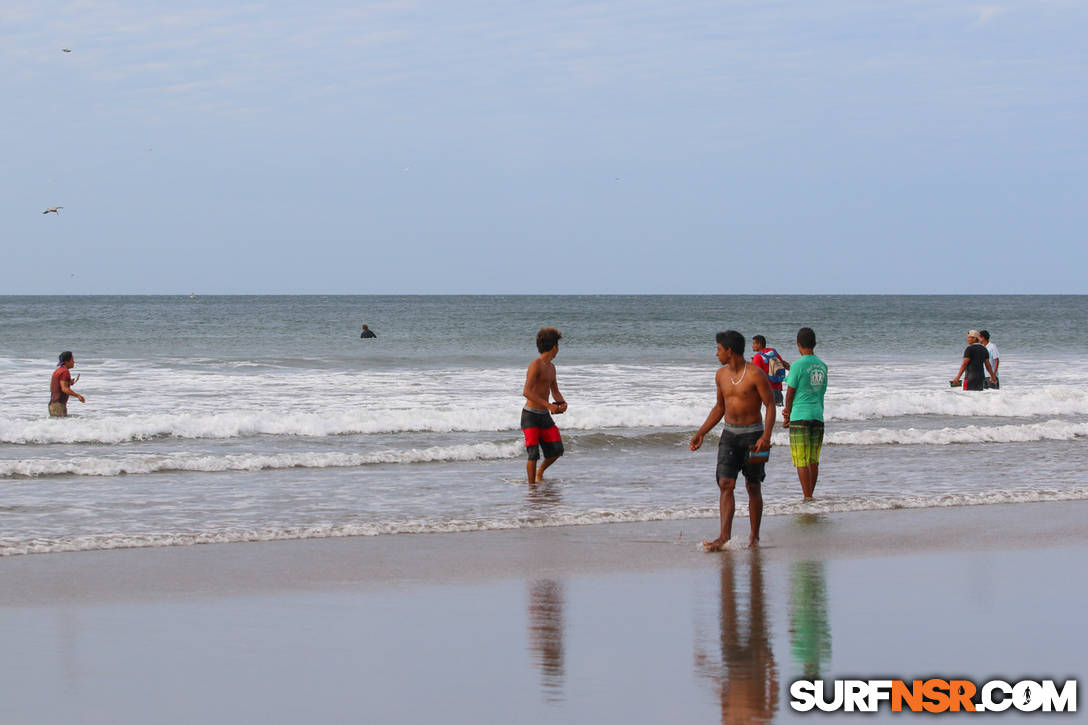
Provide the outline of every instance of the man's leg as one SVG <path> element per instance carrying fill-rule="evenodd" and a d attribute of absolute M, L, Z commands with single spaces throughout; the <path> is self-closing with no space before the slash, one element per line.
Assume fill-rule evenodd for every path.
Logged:
<path fill-rule="evenodd" d="M 559 456 L 554 456 L 549 458 L 544 459 L 536 473 L 535 482 L 541 482 L 543 479 L 543 472 L 557 460 Z"/>
<path fill-rule="evenodd" d="M 537 467 L 537 460 L 531 459 L 527 461 L 526 467 L 528 482 L 531 484 L 536 482 L 537 478 L 536 479 L 537 473 L 536 471 Z"/>
<path fill-rule="evenodd" d="M 802 469 L 798 468 L 799 476 L 804 469 L 804 474 L 801 480 L 804 496 L 807 500 L 813 498 L 818 475 L 819 463 L 812 463 Z"/>
<path fill-rule="evenodd" d="M 723 549 L 731 537 L 731 530 L 735 509 L 735 497 L 734 493 L 735 483 L 735 478 L 719 478 L 718 483 L 720 491 L 720 499 L 719 503 L 720 513 L 720 536 L 716 540 L 708 542 L 702 542 L 704 547 L 707 551 L 719 551 Z"/>
<path fill-rule="evenodd" d="M 760 482 L 754 483 L 746 480 L 746 487 L 749 498 L 749 514 L 751 533 L 749 543 L 749 547 L 754 547 L 758 546 L 760 528 L 763 510 L 763 501 Z"/>

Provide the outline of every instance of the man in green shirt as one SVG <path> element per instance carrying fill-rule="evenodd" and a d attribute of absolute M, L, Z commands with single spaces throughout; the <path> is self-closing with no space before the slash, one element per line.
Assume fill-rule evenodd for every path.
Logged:
<path fill-rule="evenodd" d="M 804 327 L 798 331 L 796 340 L 798 349 L 802 357 L 792 364 L 785 382 L 787 389 L 783 411 L 784 424 L 790 431 L 791 456 L 799 477 L 805 499 L 812 499 L 817 479 L 820 453 L 824 434 L 823 411 L 828 375 L 828 366 L 813 353 L 817 338 L 812 328 Z"/>

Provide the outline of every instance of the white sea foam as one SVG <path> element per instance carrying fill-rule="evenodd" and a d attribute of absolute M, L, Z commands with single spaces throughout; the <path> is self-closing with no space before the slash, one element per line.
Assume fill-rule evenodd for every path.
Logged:
<path fill-rule="evenodd" d="M 20 444 L 39 443 L 116 443 L 164 437 L 224 439 L 260 435 L 282 435 L 316 437 L 343 435 L 415 432 L 466 432 L 517 431 L 519 420 L 517 407 L 448 409 L 418 407 L 410 409 L 345 411 L 322 413 L 268 413 L 260 411 L 235 411 L 211 414 L 165 414 L 120 416 L 108 418 L 81 418 L 24 420 L 0 418 L 0 442 Z M 640 406 L 599 406 L 556 418 L 561 428 L 577 430 L 638 427 L 689 426 L 701 413 L 694 409 L 677 405 L 651 409 Z"/>
<path fill-rule="evenodd" d="M 476 411 L 412 411 L 346 412 L 323 414 L 300 413 L 277 415 L 240 411 L 200 415 L 178 414 L 138 415 L 109 418 L 24 421 L 0 418 L 0 442 L 13 444 L 58 444 L 77 443 L 108 444 L 164 438 L 193 439 L 234 439 L 261 435 L 309 437 L 416 432 L 450 433 L 454 432 L 501 433 L 520 436 L 509 410 L 483 409 Z M 988 425 L 970 424 L 932 429 L 914 427 L 835 431 L 832 417 L 825 443 L 830 445 L 933 444 L 1067 440 L 1088 435 L 1088 423 L 1053 420 L 1035 423 Z M 562 430 L 583 432 L 637 430 L 641 432 L 658 428 L 692 428 L 700 412 L 677 405 L 650 410 L 634 406 L 603 406 L 556 418 Z M 787 443 L 786 432 L 778 428 L 774 439 L 777 444 Z M 6 470 L 0 465 L 0 477 Z"/>
<path fill-rule="evenodd" d="M 825 405 L 826 420 L 861 420 L 910 416 L 998 417 L 1044 417 L 1079 415 L 1088 415 L 1088 392 L 1085 388 L 1066 385 L 1050 385 L 1041 387 L 976 392 L 947 389 L 895 389 L 891 387 L 830 390 Z"/>
<path fill-rule="evenodd" d="M 0 477 L 32 477 L 57 475 L 112 476 L 124 474 L 143 474 L 171 471 L 209 472 L 250 471 L 296 468 L 330 468 L 353 467 L 377 464 L 440 462 L 507 459 L 520 455 L 524 450 L 522 442 L 514 441 L 507 443 L 486 443 L 400 450 L 387 450 L 369 453 L 340 453 L 334 452 L 267 454 L 238 454 L 213 456 L 132 454 L 123 458 L 86 457 L 68 458 L 37 458 L 0 461 Z"/>
<path fill-rule="evenodd" d="M 1088 423 L 1073 423 L 1057 420 L 1052 420 L 1040 423 L 1015 425 L 984 426 L 970 425 L 929 430 L 916 428 L 898 429 L 883 429 L 827 433 L 824 444 L 837 445 L 884 445 L 889 444 L 912 445 L 947 445 L 951 444 L 1028 442 L 1048 440 L 1071 440 L 1088 435 Z M 783 444 L 788 444 L 788 435 L 782 434 L 778 440 Z"/>
<path fill-rule="evenodd" d="M 448 533 L 635 522 L 712 518 L 718 516 L 717 507 L 685 507 L 642 510 L 594 510 L 540 517 L 485 518 L 468 520 L 425 519 L 343 524 L 324 524 L 294 527 L 230 529 L 199 532 L 148 532 L 121 534 L 97 534 L 56 538 L 14 539 L 10 537 L 0 538 L 0 556 L 94 550 L 339 537 L 435 533 Z M 1019 491 L 997 491 L 921 496 L 879 496 L 844 499 L 821 499 L 766 506 L 764 516 L 779 516 L 803 513 L 838 513 L 877 510 L 937 508 L 995 504 L 1080 500 L 1088 500 L 1088 486 L 1064 489 Z M 736 515 L 745 516 L 746 508 L 740 504 Z"/>
<path fill-rule="evenodd" d="M 231 409 L 224 411 L 95 415 L 76 408 L 76 416 L 59 421 L 44 418 L 0 417 L 0 443 L 115 443 L 164 437 L 224 439 L 263 435 L 317 437 L 341 435 L 416 432 L 477 432 L 518 430 L 518 408 L 514 401 L 436 404 L 428 399 L 391 407 L 331 408 L 321 413 L 276 409 Z M 1019 392 L 1003 391 L 968 393 L 953 391 L 880 392 L 868 391 L 828 397 L 824 419 L 832 422 L 895 418 L 905 416 L 943 416 L 985 418 L 1034 418 L 1088 415 L 1088 393 L 1054 386 Z M 585 402 L 573 405 L 568 413 L 555 418 L 561 429 L 584 431 L 606 429 L 696 427 L 706 416 L 708 401 L 683 395 L 673 402 L 622 404 Z"/>

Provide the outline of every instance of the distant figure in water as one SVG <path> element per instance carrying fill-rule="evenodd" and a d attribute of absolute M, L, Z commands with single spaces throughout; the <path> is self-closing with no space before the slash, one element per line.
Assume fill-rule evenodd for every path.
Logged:
<path fill-rule="evenodd" d="M 980 338 L 980 343 L 985 346 L 989 354 L 989 358 L 993 373 L 994 382 L 988 381 L 984 381 L 984 387 L 988 389 L 999 389 L 999 353 L 998 348 L 995 343 L 991 342 L 990 333 L 984 329 L 979 332 Z"/>
<path fill-rule="evenodd" d="M 990 382 L 996 385 L 997 381 L 996 376 L 989 359 L 990 355 L 987 349 L 980 341 L 980 333 L 972 328 L 967 335 L 967 347 L 964 352 L 961 366 L 955 378 L 949 382 L 954 387 L 960 385 L 961 378 L 963 378 L 962 390 L 980 391 L 985 389 L 986 372 L 988 373 Z"/>
<path fill-rule="evenodd" d="M 373 331 L 369 329 L 368 325 L 364 324 L 363 323 L 360 338 L 363 339 L 376 338 L 377 336 Z"/>
<path fill-rule="evenodd" d="M 51 395 L 48 410 L 50 417 L 64 417 L 68 416 L 67 407 L 67 402 L 70 396 L 76 397 L 81 403 L 85 403 L 85 398 L 70 388 L 74 383 L 70 371 L 74 366 L 74 358 L 71 351 L 64 351 L 59 356 L 59 361 L 57 367 L 52 375 L 50 387 Z"/>
<path fill-rule="evenodd" d="M 542 328 L 538 331 L 536 342 L 540 355 L 528 367 L 523 393 L 526 401 L 521 414 L 521 429 L 524 435 L 528 460 L 526 468 L 529 485 L 542 481 L 544 471 L 554 463 L 565 452 L 559 431 L 550 414 L 561 414 L 567 410 L 567 405 L 557 385 L 556 370 L 553 361 L 558 353 L 561 334 L 556 328 Z M 542 449 L 544 456 L 544 462 L 537 468 Z"/>

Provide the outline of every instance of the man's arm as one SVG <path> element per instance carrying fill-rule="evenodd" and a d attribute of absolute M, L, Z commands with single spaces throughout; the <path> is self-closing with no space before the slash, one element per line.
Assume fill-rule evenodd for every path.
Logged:
<path fill-rule="evenodd" d="M 783 423 L 783 427 L 789 428 L 791 410 L 796 392 L 795 388 L 787 386 L 786 394 L 782 411 Z"/>
<path fill-rule="evenodd" d="M 769 450 L 771 434 L 775 423 L 776 413 L 774 396 L 769 380 L 766 375 L 757 378 L 756 385 L 765 409 L 764 431 L 763 434 L 756 444 L 755 449 L 758 452 Z"/>
<path fill-rule="evenodd" d="M 557 414 L 565 412 L 567 408 L 567 404 L 564 397 L 559 390 L 557 380 L 553 380 L 551 390 L 552 397 L 556 404 L 560 409 L 552 412 L 558 413 Z"/>
<path fill-rule="evenodd" d="M 708 415 L 706 420 L 689 442 L 689 450 L 693 451 L 698 450 L 701 446 L 705 435 L 724 417 L 725 407 L 724 398 L 718 377 L 716 374 L 716 403 Z"/>
<path fill-rule="evenodd" d="M 996 383 L 996 370 L 990 363 L 989 359 L 984 361 L 987 371 L 989 371 L 990 377 L 991 382 Z"/>
<path fill-rule="evenodd" d="M 85 398 L 81 395 L 73 390 L 71 388 L 67 380 L 62 379 L 60 382 L 60 387 L 63 393 L 70 396 L 76 397 L 81 403 L 85 403 Z"/>
<path fill-rule="evenodd" d="M 961 378 L 969 363 L 969 358 L 965 357 L 957 374 L 951 382 L 959 384 Z"/>

